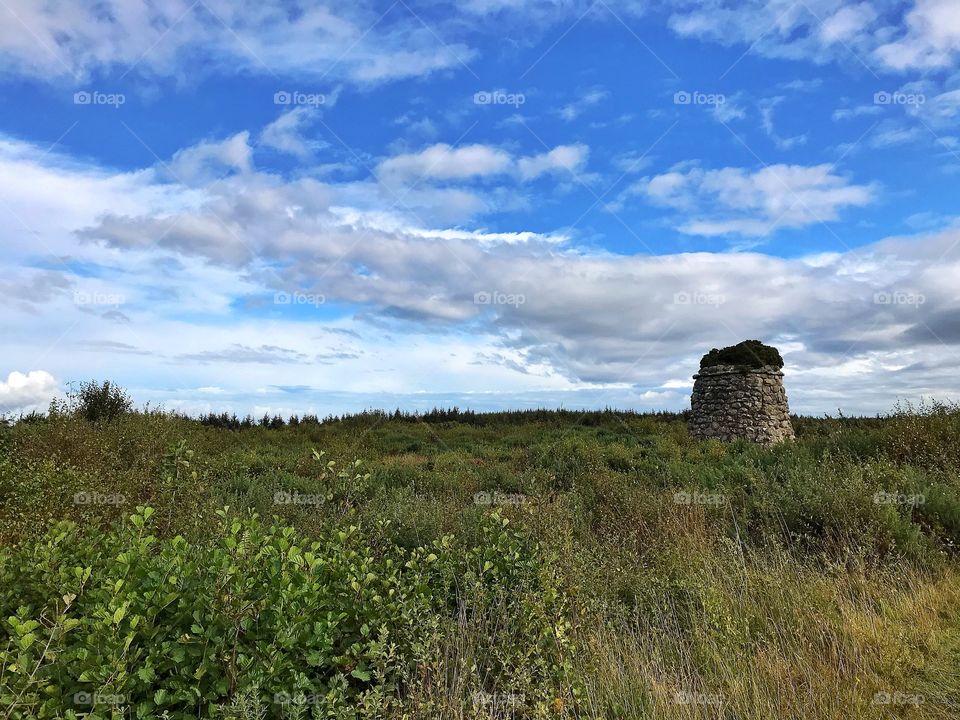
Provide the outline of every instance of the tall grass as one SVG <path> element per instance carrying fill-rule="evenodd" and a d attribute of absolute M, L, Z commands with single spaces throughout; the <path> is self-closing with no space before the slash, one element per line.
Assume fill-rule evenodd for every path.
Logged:
<path fill-rule="evenodd" d="M 35 619 L 50 634 L 62 591 L 34 581 L 29 567 L 47 552 L 50 528 L 63 519 L 77 523 L 73 553 L 95 568 L 97 541 L 129 523 L 136 507 L 149 505 L 158 549 L 174 542 L 191 558 L 213 554 L 225 504 L 239 523 L 256 513 L 304 540 L 323 543 L 352 527 L 367 540 L 372 560 L 436 556 L 437 575 L 402 570 L 394 581 L 431 604 L 403 609 L 417 618 L 413 634 L 381 658 L 393 671 L 392 685 L 352 677 L 344 689 L 379 705 L 332 705 L 342 717 L 471 718 L 930 718 L 960 717 L 960 563 L 960 409 L 932 403 L 876 418 L 796 418 L 798 441 L 774 448 L 691 441 L 682 416 L 605 412 L 480 414 L 441 410 L 420 417 L 378 413 L 319 421 L 243 423 L 215 416 L 202 422 L 159 412 L 127 412 L 106 420 L 63 411 L 0 429 L 0 567 L 11 579 L 4 612 Z M 186 717 L 309 717 L 315 706 L 278 706 L 270 701 L 270 682 L 252 671 Z M 332 688 L 343 668 L 335 663 L 307 674 L 308 682 Z M 77 620 L 95 623 L 93 599 L 72 603 Z M 18 640 L 11 620 L 0 620 L 0 649 Z M 309 667 L 296 644 L 284 649 L 293 664 Z M 476 503 L 475 498 L 511 498 L 499 507 Z M 285 589 L 269 584 L 261 590 L 283 600 Z M 20 716 L 0 702 L 0 718 Z M 259 587 L 251 565 L 247 586 Z"/>

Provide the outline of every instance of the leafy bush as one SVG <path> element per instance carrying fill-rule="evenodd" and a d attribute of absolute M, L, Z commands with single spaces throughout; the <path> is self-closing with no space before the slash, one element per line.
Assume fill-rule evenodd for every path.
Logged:
<path fill-rule="evenodd" d="M 68 393 L 65 401 L 53 401 L 50 408 L 51 414 L 73 414 L 92 422 L 110 422 L 131 411 L 133 404 L 127 392 L 122 388 L 108 381 L 101 383 L 91 380 L 74 385 Z"/>
<path fill-rule="evenodd" d="M 152 508 L 142 506 L 114 533 L 89 535 L 72 523 L 59 524 L 41 540 L 0 556 L 0 660 L 0 705 L 17 717 L 59 717 L 61 713 L 92 711 L 104 718 L 116 707 L 131 708 L 138 717 L 211 718 L 237 700 L 271 708 L 275 717 L 305 703 L 313 718 L 383 717 L 437 660 L 442 634 L 456 627 L 459 616 L 475 618 L 472 627 L 500 627 L 500 636 L 483 633 L 483 668 L 473 667 L 477 690 L 487 681 L 523 691 L 529 705 L 551 694 L 563 677 L 564 622 L 557 588 L 542 584 L 543 565 L 501 517 L 489 516 L 480 523 L 481 547 L 456 547 L 451 538 L 408 552 L 352 525 L 311 543 L 291 528 L 218 512 L 219 525 L 208 543 L 190 544 L 180 536 L 162 540 L 150 532 Z"/>

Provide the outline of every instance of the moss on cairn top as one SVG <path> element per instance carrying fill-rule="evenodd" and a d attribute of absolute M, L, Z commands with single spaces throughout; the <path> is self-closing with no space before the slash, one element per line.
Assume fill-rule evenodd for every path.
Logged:
<path fill-rule="evenodd" d="M 773 346 L 766 345 L 758 340 L 746 340 L 735 345 L 719 349 L 715 348 L 701 358 L 700 369 L 722 365 L 732 365 L 749 368 L 759 368 L 772 365 L 779 369 L 783 367 L 784 363 L 779 351 Z"/>

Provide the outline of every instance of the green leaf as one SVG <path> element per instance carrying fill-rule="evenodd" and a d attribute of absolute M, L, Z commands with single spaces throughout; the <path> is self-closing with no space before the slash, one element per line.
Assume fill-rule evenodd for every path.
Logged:
<path fill-rule="evenodd" d="M 33 645 L 36 640 L 36 636 L 34 632 L 29 632 L 19 638 L 19 643 L 21 650 L 27 650 Z"/>

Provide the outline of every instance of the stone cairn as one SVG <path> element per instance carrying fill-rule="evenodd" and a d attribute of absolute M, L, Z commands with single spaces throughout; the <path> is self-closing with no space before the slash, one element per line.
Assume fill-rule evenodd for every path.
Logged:
<path fill-rule="evenodd" d="M 693 376 L 695 381 L 692 394 L 689 427 L 692 436 L 698 439 L 715 439 L 723 441 L 742 439 L 765 445 L 772 445 L 795 437 L 789 414 L 788 402 L 783 382 L 783 361 L 777 349 L 755 340 L 749 340 L 730 347 L 712 350 L 702 358 L 699 373 Z"/>

